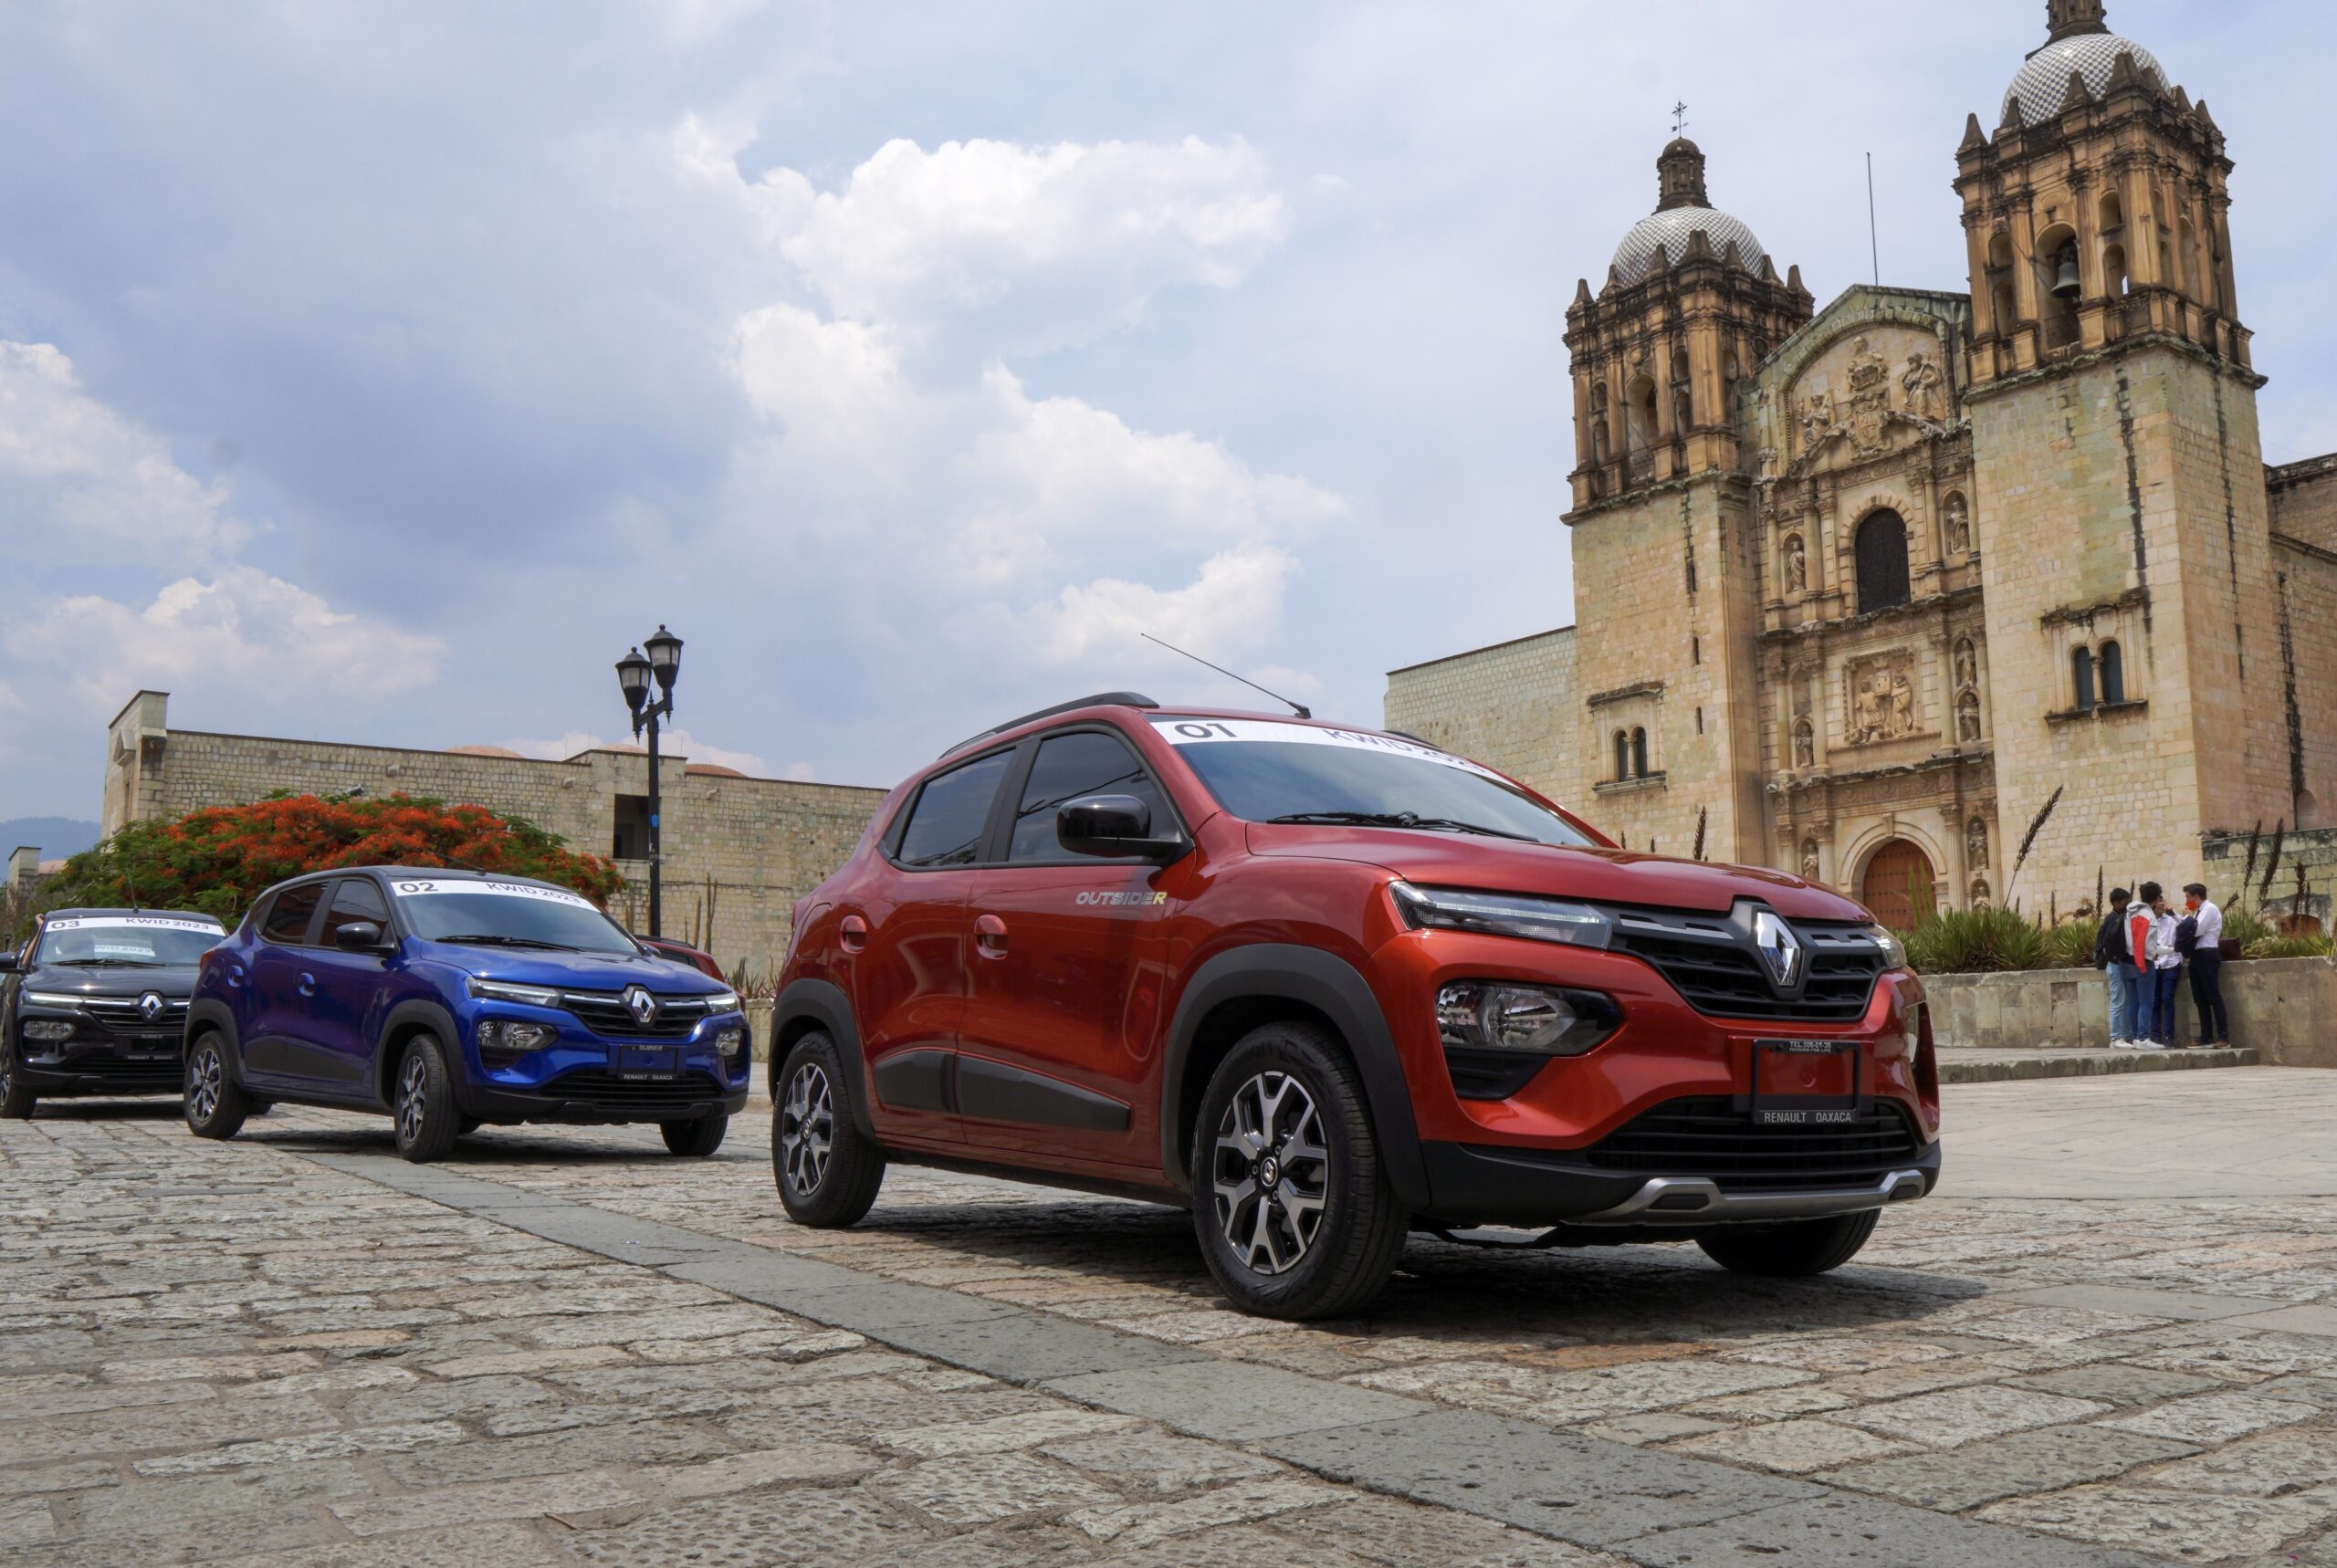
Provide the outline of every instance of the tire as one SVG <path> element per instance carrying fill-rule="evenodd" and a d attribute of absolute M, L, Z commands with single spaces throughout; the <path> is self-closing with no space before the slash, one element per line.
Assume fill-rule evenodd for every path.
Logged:
<path fill-rule="evenodd" d="M 1243 1038 L 1215 1070 L 1201 1101 L 1190 1156 L 1195 1229 L 1209 1270 L 1235 1307 L 1253 1315 L 1289 1320 L 1328 1319 L 1356 1312 L 1378 1295 L 1402 1250 L 1410 1221 L 1386 1177 L 1359 1074 L 1334 1036 L 1311 1023 L 1282 1022 L 1263 1025 Z"/>
<path fill-rule="evenodd" d="M 858 1222 L 874 1204 L 886 1172 L 884 1150 L 860 1132 L 852 1113 L 852 1089 L 836 1046 L 826 1033 L 815 1030 L 803 1035 L 791 1050 L 779 1073 L 771 1119 L 774 1178 L 784 1210 L 794 1222 L 816 1228 L 844 1228 Z"/>
<path fill-rule="evenodd" d="M 393 1077 L 392 1107 L 395 1145 L 400 1155 L 409 1162 L 420 1164 L 436 1161 L 450 1152 L 460 1132 L 460 1121 L 441 1048 L 435 1037 L 426 1033 L 414 1035 L 404 1047 Z"/>
<path fill-rule="evenodd" d="M 479 1119 L 466 1116 L 457 1119 L 457 1137 L 467 1136 L 477 1132 L 483 1124 Z"/>
<path fill-rule="evenodd" d="M 1881 1210 L 1873 1209 L 1852 1214 L 1773 1224 L 1745 1225 L 1711 1232 L 1698 1238 L 1698 1244 L 1709 1258 L 1730 1271 L 1760 1277 L 1799 1278 L 1822 1274 L 1844 1264 L 1860 1251 L 1878 1225 Z"/>
<path fill-rule="evenodd" d="M 14 1048 L 0 1041 L 0 1119 L 28 1119 L 33 1113 L 38 1099 L 23 1081 L 16 1069 Z"/>
<path fill-rule="evenodd" d="M 689 1121 L 663 1123 L 660 1128 L 666 1147 L 674 1155 L 702 1158 L 713 1155 L 724 1142 L 728 1118 L 727 1114 L 716 1114 Z"/>
<path fill-rule="evenodd" d="M 200 1037 L 187 1054 L 183 1091 L 183 1110 L 188 1127 L 198 1136 L 218 1140 L 231 1139 L 239 1132 L 251 1110 L 251 1099 L 235 1080 L 219 1036 L 215 1033 Z"/>

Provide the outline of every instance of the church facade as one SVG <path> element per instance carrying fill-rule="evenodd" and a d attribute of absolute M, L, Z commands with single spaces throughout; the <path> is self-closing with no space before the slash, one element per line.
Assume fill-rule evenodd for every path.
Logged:
<path fill-rule="evenodd" d="M 1935 909 L 2004 903 L 2070 915 L 2117 882 L 2206 880 L 2228 902 L 2244 856 L 2283 843 L 2278 909 L 2324 917 L 2337 840 L 2321 817 L 2337 780 L 2337 456 L 2267 470 L 2228 225 L 2230 162 L 2221 131 L 2142 45 L 2110 33 L 2100 0 L 2050 0 L 2048 40 L 2019 67 L 1991 132 L 1973 116 L 1954 153 L 1971 287 L 1964 293 L 1856 286 L 1819 310 L 1795 267 L 1781 276 L 1748 225 L 1711 206 L 1703 152 L 1680 139 L 1659 158 L 1659 207 L 1624 237 L 1599 290 L 1581 283 L 1567 314 L 1577 458 L 1568 525 L 1577 591 L 1574 627 L 1391 673 L 1386 723 L 1486 759 L 1576 808 L 1630 849 L 1770 865 L 1848 889 L 1896 925 Z"/>

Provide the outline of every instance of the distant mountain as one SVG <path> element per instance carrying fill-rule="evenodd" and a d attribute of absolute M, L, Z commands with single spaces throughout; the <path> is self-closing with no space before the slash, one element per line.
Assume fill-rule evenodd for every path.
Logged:
<path fill-rule="evenodd" d="M 77 853 L 94 845 L 101 835 L 99 822 L 56 817 L 32 817 L 0 821 L 0 858 L 15 846 L 28 845 L 39 848 L 43 859 L 58 859 Z"/>

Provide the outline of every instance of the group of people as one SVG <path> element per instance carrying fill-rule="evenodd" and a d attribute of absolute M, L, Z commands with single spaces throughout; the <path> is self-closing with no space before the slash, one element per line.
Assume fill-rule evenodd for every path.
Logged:
<path fill-rule="evenodd" d="M 2109 988 L 2111 1044 L 2117 1049 L 2166 1049 L 2174 1047 L 2177 988 L 2186 972 L 2193 1001 L 2195 1048 L 2228 1045 L 2228 1019 L 2221 989 L 2223 914 L 2200 883 L 2185 886 L 2184 912 L 2178 915 L 2155 882 L 2144 882 L 2135 894 L 2122 888 L 2112 890 L 2095 942 L 2094 963 L 2105 972 Z"/>

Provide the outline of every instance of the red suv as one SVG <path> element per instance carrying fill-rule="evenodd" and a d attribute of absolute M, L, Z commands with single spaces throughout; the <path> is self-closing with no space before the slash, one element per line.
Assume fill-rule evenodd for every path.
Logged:
<path fill-rule="evenodd" d="M 1488 768 L 1400 736 L 1245 713 L 1174 710 L 1118 692 L 1034 714 L 962 743 L 890 794 L 847 864 L 799 904 L 773 1024 L 773 1160 L 781 1202 L 799 1223 L 845 1227 L 867 1213 L 888 1161 L 974 1171 L 1188 1206 L 1211 1273 L 1244 1311 L 1296 1319 L 1353 1312 L 1382 1286 L 1410 1231 L 1530 1226 L 1545 1246 L 1690 1240 L 1733 1270 L 1812 1275 L 1849 1260 L 1887 1206 L 1926 1195 L 1940 1171 L 1938 1078 L 1923 990 L 1894 939 L 1853 902 L 1790 875 L 1621 852 L 1579 819 Z"/>

